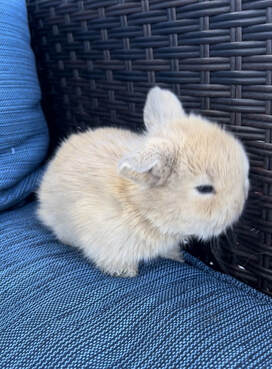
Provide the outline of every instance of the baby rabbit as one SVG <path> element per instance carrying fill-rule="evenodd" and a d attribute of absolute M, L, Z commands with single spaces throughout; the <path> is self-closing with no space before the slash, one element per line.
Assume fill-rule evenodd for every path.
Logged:
<path fill-rule="evenodd" d="M 136 277 L 139 262 L 160 256 L 171 259 L 182 261 L 179 245 L 193 235 L 202 240 L 218 235 L 235 222 L 241 214 L 248 194 L 249 184 L 248 178 L 249 164 L 244 148 L 238 140 L 215 124 L 199 116 L 193 114 L 187 115 L 175 95 L 169 91 L 155 87 L 149 91 L 144 109 L 145 134 L 138 134 L 125 130 L 113 128 L 101 128 L 73 135 L 64 142 L 49 165 L 38 190 L 39 204 L 38 215 L 42 222 L 51 229 L 62 242 L 77 247 L 103 271 L 115 276 Z"/>

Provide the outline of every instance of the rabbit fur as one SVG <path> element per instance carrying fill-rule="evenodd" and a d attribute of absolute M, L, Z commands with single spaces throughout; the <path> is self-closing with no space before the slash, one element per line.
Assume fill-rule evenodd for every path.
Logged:
<path fill-rule="evenodd" d="M 249 162 L 242 144 L 231 134 L 200 116 L 192 114 L 186 115 L 177 97 L 169 91 L 155 86 L 148 93 L 144 109 L 144 120 L 146 131 L 140 134 L 117 128 L 106 128 L 90 129 L 83 133 L 74 134 L 61 144 L 44 175 L 38 193 L 39 202 L 38 215 L 41 221 L 54 232 L 58 239 L 64 243 L 78 248 L 103 271 L 111 275 L 129 277 L 136 276 L 139 262 L 151 259 L 158 256 L 183 261 L 180 245 L 192 236 L 205 240 L 218 235 L 238 220 L 242 212 L 249 191 Z M 208 186 L 213 191 L 199 192 L 199 186 Z"/>

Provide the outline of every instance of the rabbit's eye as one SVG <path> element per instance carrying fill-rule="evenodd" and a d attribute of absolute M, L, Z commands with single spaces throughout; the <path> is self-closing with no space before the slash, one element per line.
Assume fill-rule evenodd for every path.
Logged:
<path fill-rule="evenodd" d="M 216 192 L 214 191 L 214 187 L 211 185 L 199 185 L 201 186 L 197 186 L 196 188 L 199 193 L 204 194 L 208 194 Z"/>

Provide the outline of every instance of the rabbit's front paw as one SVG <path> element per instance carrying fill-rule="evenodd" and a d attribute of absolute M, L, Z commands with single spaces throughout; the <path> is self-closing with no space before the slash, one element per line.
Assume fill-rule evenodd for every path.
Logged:
<path fill-rule="evenodd" d="M 182 249 L 181 251 L 180 248 L 175 248 L 170 250 L 161 256 L 168 259 L 177 261 L 181 263 L 185 262 L 184 261 Z"/>
<path fill-rule="evenodd" d="M 119 277 L 128 278 L 137 276 L 138 272 L 138 265 L 136 264 L 132 264 L 126 263 L 128 264 L 113 264 L 105 266 L 103 265 L 98 265 L 99 268 L 105 273 L 110 275 L 114 277 Z"/>

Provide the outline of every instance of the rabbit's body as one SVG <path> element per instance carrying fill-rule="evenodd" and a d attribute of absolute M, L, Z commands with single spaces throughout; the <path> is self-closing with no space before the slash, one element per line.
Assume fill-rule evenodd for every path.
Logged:
<path fill-rule="evenodd" d="M 63 243 L 81 248 L 87 257 L 95 261 L 98 266 L 106 272 L 117 275 L 132 276 L 137 273 L 137 266 L 140 260 L 147 260 L 160 255 L 181 259 L 178 249 L 180 239 L 180 235 L 165 235 L 145 217 L 145 210 L 141 210 L 141 204 L 137 204 L 137 210 L 133 201 L 134 190 L 135 185 L 119 175 L 117 168 L 119 160 L 129 151 L 137 148 L 144 137 L 128 131 L 111 128 L 100 128 L 71 136 L 62 146 L 49 166 L 42 182 L 39 192 L 40 203 L 39 216 L 47 226 L 54 230 L 55 234 Z"/>
<path fill-rule="evenodd" d="M 57 237 L 64 243 L 78 247 L 102 270 L 112 275 L 132 276 L 136 275 L 139 262 L 160 256 L 182 261 L 179 244 L 191 236 L 207 239 L 220 233 L 237 220 L 242 211 L 248 191 L 248 161 L 242 145 L 231 135 L 225 132 L 216 125 L 194 115 L 187 116 L 176 98 L 169 91 L 153 88 L 148 96 L 144 113 L 147 130 L 146 134 L 138 134 L 119 129 L 109 128 L 102 128 L 73 135 L 61 145 L 45 174 L 38 192 L 40 204 L 38 214 L 43 223 L 53 230 Z"/>

